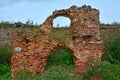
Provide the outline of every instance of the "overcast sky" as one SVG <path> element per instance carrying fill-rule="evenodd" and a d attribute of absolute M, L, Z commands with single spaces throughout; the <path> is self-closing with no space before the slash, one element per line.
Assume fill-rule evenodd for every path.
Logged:
<path fill-rule="evenodd" d="M 91 5 L 94 8 L 99 9 L 100 13 L 100 22 L 105 23 L 110 23 L 114 21 L 116 21 L 120 22 L 120 0 L 0 0 L 0 21 L 5 20 L 3 21 L 18 22 L 16 21 L 26 22 L 28 20 L 33 20 L 35 24 L 36 21 L 38 24 L 42 24 L 49 15 L 51 15 L 54 10 L 65 9 L 66 9 L 72 6 L 72 5 L 76 5 L 76 6 L 80 7 L 85 4 L 87 5 Z M 54 25 L 57 25 L 55 24 L 60 23 L 60 25 L 67 25 L 71 22 L 70 21 L 68 18 L 60 17 L 59 17 L 54 20 Z"/>

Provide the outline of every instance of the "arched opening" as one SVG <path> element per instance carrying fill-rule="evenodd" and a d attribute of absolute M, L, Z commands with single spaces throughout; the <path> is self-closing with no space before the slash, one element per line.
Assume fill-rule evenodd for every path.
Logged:
<path fill-rule="evenodd" d="M 72 51 L 70 49 L 62 47 L 60 47 L 56 48 L 53 52 L 52 50 L 51 55 L 49 55 L 47 62 L 46 68 L 45 69 L 47 73 L 48 71 L 51 76 L 55 75 L 53 76 L 61 75 L 59 76 L 64 75 L 68 75 L 69 73 L 74 74 L 75 74 L 75 70 L 74 66 L 73 59 Z"/>
<path fill-rule="evenodd" d="M 53 28 L 69 28 L 70 26 L 70 22 L 71 22 L 69 18 L 68 17 L 60 16 L 58 17 L 53 20 Z"/>
<path fill-rule="evenodd" d="M 65 16 L 61 17 L 62 16 L 59 17 L 60 16 L 56 17 L 57 18 L 53 19 L 53 26 L 54 30 L 53 31 L 52 38 L 64 43 L 69 40 L 67 39 L 70 39 L 70 24 L 71 20 L 67 17 L 63 17 Z"/>
<path fill-rule="evenodd" d="M 48 58 L 47 65 L 59 65 L 63 64 L 68 65 L 73 65 L 73 61 L 72 50 L 68 49 L 70 48 L 63 47 L 59 47 L 57 48 L 51 52 L 51 54 Z"/>

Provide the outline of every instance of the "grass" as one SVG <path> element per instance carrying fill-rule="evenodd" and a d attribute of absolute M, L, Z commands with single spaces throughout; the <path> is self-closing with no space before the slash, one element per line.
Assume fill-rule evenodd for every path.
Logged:
<path fill-rule="evenodd" d="M 11 61 L 12 51 L 10 45 L 6 45 L 8 44 L 4 45 L 0 45 L 0 64 L 10 65 Z"/>
<path fill-rule="evenodd" d="M 11 61 L 12 51 L 9 45 L 5 44 L 7 45 L 0 45 L 0 80 L 11 80 L 11 67 L 10 64 L 11 66 Z"/>
<path fill-rule="evenodd" d="M 69 28 L 55 28 L 52 34 L 52 35 L 49 36 L 52 37 L 52 38 L 62 42 L 67 42 L 69 40 L 70 36 L 69 37 L 70 32 L 69 34 Z"/>
<path fill-rule="evenodd" d="M 48 57 L 48 61 L 47 64 L 50 65 L 58 65 L 62 64 L 73 65 L 73 60 L 72 53 L 69 49 L 58 47 L 60 48 L 58 48 L 54 51 L 50 53 L 52 54 Z"/>
<path fill-rule="evenodd" d="M 35 76 L 29 76 L 25 75 L 25 74 L 17 78 L 20 78 L 22 80 L 78 80 L 82 77 L 80 76 L 75 73 L 73 65 L 69 66 L 64 64 L 65 65 L 52 65 L 48 67 L 46 67 L 46 72 L 45 70 L 44 74 L 39 74 Z"/>
<path fill-rule="evenodd" d="M 109 46 L 106 46 L 105 51 L 104 49 L 104 53 L 102 59 L 111 63 L 115 64 L 119 64 L 120 62 L 120 37 L 117 37 L 114 41 L 110 43 L 109 41 Z"/>
<path fill-rule="evenodd" d="M 104 44 L 110 46 L 108 45 L 112 43 L 110 42 L 114 42 L 116 38 L 118 38 L 120 35 L 119 36 L 120 32 L 120 28 L 118 29 L 119 28 L 111 29 L 107 28 L 109 29 L 101 29 L 101 37 L 103 38 L 104 42 Z"/>

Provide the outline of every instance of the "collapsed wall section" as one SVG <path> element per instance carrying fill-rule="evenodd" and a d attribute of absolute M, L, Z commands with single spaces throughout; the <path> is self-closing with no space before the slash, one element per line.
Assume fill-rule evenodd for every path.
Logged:
<path fill-rule="evenodd" d="M 48 17 L 42 25 L 37 29 L 26 29 L 22 27 L 19 27 L 15 26 L 15 28 L 13 31 L 11 40 L 13 49 L 13 55 L 11 60 L 12 64 L 12 77 L 14 77 L 18 74 L 17 73 L 26 71 L 30 72 L 34 75 L 39 72 L 42 73 L 44 72 L 44 69 L 47 63 L 47 59 L 49 56 L 51 51 L 55 49 L 56 47 L 61 46 L 67 47 L 73 51 L 73 59 L 75 64 L 75 68 L 77 73 L 84 73 L 86 72 L 88 67 L 89 59 L 91 57 L 96 60 L 100 60 L 101 57 L 103 53 L 103 44 L 102 40 L 100 36 L 100 30 L 99 15 L 99 11 L 90 7 L 91 6 L 87 6 L 83 5 L 85 6 L 79 7 L 73 6 L 68 9 L 57 10 L 53 12 L 53 14 Z M 53 20 L 57 17 L 58 17 L 61 16 L 67 17 L 71 20 L 70 27 L 69 36 L 70 36 L 68 40 L 62 41 L 58 40 L 50 36 L 54 33 L 53 24 Z"/>

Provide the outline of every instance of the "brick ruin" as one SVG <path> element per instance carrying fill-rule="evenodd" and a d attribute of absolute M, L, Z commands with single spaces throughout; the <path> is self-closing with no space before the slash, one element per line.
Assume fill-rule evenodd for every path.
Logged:
<path fill-rule="evenodd" d="M 89 59 L 91 57 L 96 60 L 100 60 L 103 53 L 103 42 L 100 36 L 100 28 L 99 15 L 99 11 L 96 9 L 91 8 L 90 6 L 85 6 L 79 7 L 73 6 L 68 9 L 56 10 L 54 11 L 52 15 L 50 15 L 40 27 L 36 29 L 30 29 L 29 31 L 29 28 L 25 29 L 24 27 L 17 27 L 16 25 L 13 31 L 11 39 L 13 50 L 13 54 L 11 59 L 12 69 L 12 77 L 14 77 L 18 74 L 17 73 L 26 71 L 30 72 L 34 75 L 38 73 L 43 73 L 46 65 L 47 64 L 47 60 L 52 50 L 56 49 L 56 48 L 61 46 L 69 48 L 72 51 L 73 59 L 75 67 L 77 73 L 84 73 L 86 72 L 88 67 Z M 67 39 L 63 40 L 59 40 L 53 37 L 52 35 L 54 34 L 53 21 L 56 17 L 58 17 L 61 16 L 68 17 L 71 21 L 70 25 L 69 36 Z"/>

